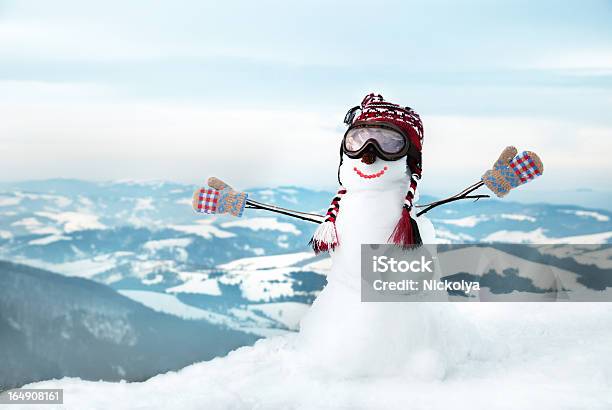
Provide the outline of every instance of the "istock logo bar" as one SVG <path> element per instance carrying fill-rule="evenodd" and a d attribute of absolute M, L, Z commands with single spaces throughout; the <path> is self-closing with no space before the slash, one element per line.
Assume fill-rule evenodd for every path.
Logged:
<path fill-rule="evenodd" d="M 484 244 L 426 245 L 406 250 L 394 245 L 361 245 L 361 300 L 365 302 L 410 302 L 419 301 L 470 302 L 583 302 L 612 301 L 612 270 L 606 262 L 612 259 L 612 244 L 576 245 L 559 244 L 543 245 L 488 243 Z"/>

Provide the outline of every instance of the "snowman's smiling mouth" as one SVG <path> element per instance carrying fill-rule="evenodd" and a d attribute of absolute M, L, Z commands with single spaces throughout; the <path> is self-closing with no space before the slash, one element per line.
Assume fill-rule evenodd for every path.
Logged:
<path fill-rule="evenodd" d="M 366 174 L 364 173 L 356 167 L 352 168 L 361 178 L 368 179 L 377 178 L 382 176 L 388 168 L 385 166 L 384 168 L 377 172 L 373 174 Z"/>

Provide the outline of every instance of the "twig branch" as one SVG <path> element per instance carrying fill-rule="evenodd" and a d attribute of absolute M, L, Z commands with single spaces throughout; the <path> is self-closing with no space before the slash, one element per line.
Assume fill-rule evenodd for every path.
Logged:
<path fill-rule="evenodd" d="M 269 210 L 274 209 L 282 211 L 289 212 L 293 214 L 298 214 L 307 216 L 311 216 L 317 218 L 324 218 L 324 216 L 318 214 L 312 213 L 303 212 L 285 208 L 275 205 L 267 204 L 256 201 L 251 199 L 246 200 L 247 205 L 253 205 L 253 207 L 261 207 Z"/>
<path fill-rule="evenodd" d="M 481 180 L 459 193 L 443 200 L 437 201 L 427 205 L 424 209 L 418 212 L 417 217 L 426 213 L 430 210 L 440 205 L 448 203 L 459 200 L 468 199 L 475 199 L 476 201 L 481 198 L 487 198 L 491 196 L 487 195 L 467 195 L 476 190 L 485 184 Z"/>
<path fill-rule="evenodd" d="M 297 211 L 287 210 L 289 209 L 282 208 L 260 203 L 253 203 L 250 201 L 247 202 L 247 207 L 251 209 L 256 209 L 265 210 L 293 217 L 299 219 L 320 224 L 323 222 L 324 218 L 323 216 L 314 214 L 304 214 Z M 306 216 L 311 215 L 313 216 Z"/>

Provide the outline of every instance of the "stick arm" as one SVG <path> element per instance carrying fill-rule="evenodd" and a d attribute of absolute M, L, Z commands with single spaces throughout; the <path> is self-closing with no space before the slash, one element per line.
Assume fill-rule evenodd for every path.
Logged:
<path fill-rule="evenodd" d="M 266 204 L 249 200 L 247 200 L 247 208 L 254 209 L 264 210 L 292 217 L 298 219 L 319 224 L 324 221 L 325 217 L 322 215 L 307 213 L 302 212 Z"/>
<path fill-rule="evenodd" d="M 227 207 L 225 198 L 231 195 L 234 200 L 232 204 L 235 208 L 242 208 L 264 210 L 319 224 L 325 220 L 325 216 L 313 213 L 308 213 L 285 208 L 278 206 L 259 202 L 249 198 L 247 193 L 235 191 L 230 185 L 218 178 L 214 177 L 210 177 L 207 182 L 208 186 L 216 191 L 211 195 L 216 196 L 212 203 L 220 202 L 222 204 L 215 207 L 211 204 L 212 212 L 204 212 L 207 213 L 216 213 L 216 209 L 225 209 Z M 194 193 L 194 210 L 199 213 L 201 208 L 200 202 L 204 201 L 204 196 L 200 193 L 202 188 Z M 243 211 L 231 213 L 235 216 L 240 216 Z M 221 213 L 226 213 L 226 211 L 221 211 Z"/>
<path fill-rule="evenodd" d="M 432 203 L 419 206 L 425 208 L 417 213 L 417 217 L 422 215 L 426 213 L 432 209 L 438 206 L 459 200 L 469 199 L 473 199 L 476 201 L 482 198 L 489 198 L 491 195 L 468 195 L 472 192 L 483 186 L 484 184 L 482 180 L 467 188 L 461 192 L 457 194 L 442 200 L 436 201 Z"/>

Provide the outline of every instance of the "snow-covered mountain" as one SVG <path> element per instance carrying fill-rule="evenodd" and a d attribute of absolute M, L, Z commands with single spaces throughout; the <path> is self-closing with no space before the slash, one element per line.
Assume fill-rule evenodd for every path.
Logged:
<path fill-rule="evenodd" d="M 97 183 L 73 180 L 36 181 L 5 186 L 0 196 L 0 258 L 26 264 L 71 276 L 85 277 L 111 286 L 131 298 L 159 310 L 186 317 L 214 317 L 218 321 L 248 328 L 258 334 L 295 328 L 295 321 L 286 318 L 291 312 L 303 310 L 325 283 L 324 271 L 288 265 L 300 264 L 304 257 L 289 258 L 290 264 L 283 262 L 287 253 L 302 253 L 308 250 L 307 243 L 314 227 L 307 223 L 256 213 L 249 218 L 235 219 L 197 215 L 191 209 L 191 194 L 196 187 L 162 182 L 146 183 L 125 182 Z M 254 189 L 251 194 L 262 201 L 293 206 L 298 203 L 306 209 L 316 211 L 328 201 L 328 193 L 287 187 L 275 189 Z M 262 284 L 261 278 L 243 284 L 226 264 L 239 259 L 266 255 L 282 255 L 268 260 L 267 264 L 285 270 L 266 273 L 274 285 L 255 294 L 254 283 Z M 259 304 L 256 309 L 247 308 L 248 304 Z M 312 263 L 319 260 L 308 253 Z"/>
<path fill-rule="evenodd" d="M 301 317 L 325 284 L 330 262 L 325 256 L 314 256 L 307 244 L 314 229 L 313 224 L 277 215 L 249 210 L 241 219 L 195 214 L 191 209 L 191 195 L 197 187 L 167 182 L 117 182 L 97 183 L 75 180 L 47 180 L 0 185 L 0 259 L 97 282 L 118 291 L 112 298 L 124 296 L 144 307 L 195 323 L 204 323 L 212 329 L 230 329 L 247 332 L 254 337 L 282 334 L 296 330 Z M 435 209 L 429 213 L 442 243 L 456 243 L 476 241 L 566 243 L 611 243 L 612 234 L 611 213 L 607 211 L 546 204 L 522 204 L 509 201 L 482 200 L 476 203 L 462 202 Z M 323 213 L 333 193 L 294 187 L 248 189 L 252 199 L 299 210 Z M 26 309 L 32 299 L 23 297 L 21 308 Z M 560 263 L 566 255 L 556 254 L 553 259 Z M 101 377 L 112 380 L 118 373 L 109 374 Z M 423 195 L 421 203 L 435 199 Z M 19 292 L 27 296 L 27 288 L 20 288 Z M 130 375 L 126 379 L 139 379 Z"/>
<path fill-rule="evenodd" d="M 249 210 L 242 219 L 195 214 L 191 209 L 191 194 L 198 187 L 167 182 L 141 182 L 125 181 L 98 183 L 76 180 L 45 180 L 0 185 L 0 258 L 30 265 L 71 276 L 85 277 L 110 286 L 127 296 L 159 310 L 187 317 L 208 317 L 262 334 L 269 331 L 261 329 L 292 330 L 291 320 L 277 320 L 283 315 L 302 310 L 309 304 L 324 285 L 328 262 L 311 254 L 307 244 L 314 229 L 313 224 L 273 214 Z M 612 236 L 612 212 L 547 204 L 522 204 L 504 200 L 481 200 L 476 203 L 464 201 L 437 208 L 429 213 L 442 243 L 485 241 L 543 243 L 610 243 Z M 259 201 L 301 210 L 324 213 L 332 193 L 295 187 L 249 189 L 250 196 Z M 420 203 L 430 202 L 434 198 L 423 196 Z"/>

